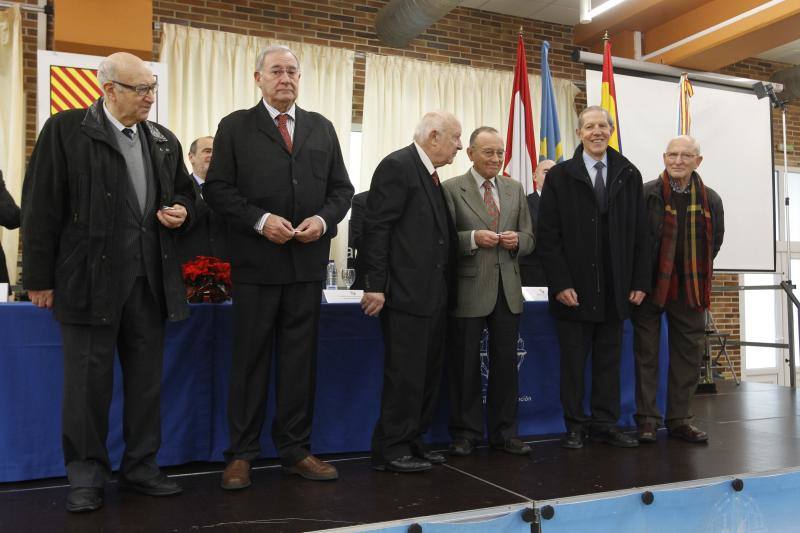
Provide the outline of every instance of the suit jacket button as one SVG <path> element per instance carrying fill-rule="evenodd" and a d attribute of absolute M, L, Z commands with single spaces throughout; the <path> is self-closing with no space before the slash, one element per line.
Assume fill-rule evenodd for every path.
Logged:
<path fill-rule="evenodd" d="M 437 269 L 441 269 L 442 267 L 442 265 L 438 263 L 437 262 L 436 267 Z"/>
<path fill-rule="evenodd" d="M 295 179 L 292 180 L 292 181 L 294 185 L 297 185 L 298 183 L 299 182 Z"/>
<path fill-rule="evenodd" d="M 444 244 L 444 240 L 443 239 L 439 239 L 439 242 L 438 240 L 439 245 L 443 245 Z"/>

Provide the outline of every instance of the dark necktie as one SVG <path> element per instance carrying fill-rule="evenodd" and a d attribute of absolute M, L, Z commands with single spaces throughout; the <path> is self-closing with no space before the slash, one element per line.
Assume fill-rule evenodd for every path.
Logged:
<path fill-rule="evenodd" d="M 485 180 L 483 184 L 484 191 L 483 198 L 491 219 L 490 229 L 495 232 L 497 232 L 499 217 L 499 209 L 493 197 L 492 192 L 493 185 L 491 181 Z"/>
<path fill-rule="evenodd" d="M 440 182 L 439 177 L 437 171 L 434 171 L 431 176 L 432 179 L 435 186 L 438 187 L 440 186 Z"/>
<path fill-rule="evenodd" d="M 289 118 L 287 114 L 281 114 L 277 115 L 278 128 L 281 135 L 286 145 L 287 150 L 291 153 L 292 151 L 292 140 L 288 130 L 287 123 Z"/>
<path fill-rule="evenodd" d="M 594 187 L 594 190 L 598 205 L 601 213 L 606 213 L 608 208 L 607 201 L 607 190 L 603 179 L 602 170 L 605 166 L 603 162 L 599 161 L 594 165 L 596 172 Z"/>
<path fill-rule="evenodd" d="M 133 140 L 134 132 L 131 128 L 124 128 L 122 131 L 122 132 L 125 136 L 131 140 Z"/>

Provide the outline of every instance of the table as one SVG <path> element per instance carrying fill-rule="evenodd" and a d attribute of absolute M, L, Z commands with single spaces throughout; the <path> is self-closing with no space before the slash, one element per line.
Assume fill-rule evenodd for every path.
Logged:
<path fill-rule="evenodd" d="M 64 475 L 60 428 L 63 367 L 60 340 L 60 331 L 50 312 L 25 303 L 0 304 L 0 482 L 14 481 Z M 162 445 L 157 461 L 164 466 L 196 461 L 222 461 L 227 441 L 226 403 L 231 344 L 232 312 L 231 304 L 195 304 L 188 320 L 167 324 L 162 393 Z M 379 411 L 382 371 L 382 340 L 378 320 L 364 316 L 358 304 L 322 304 L 318 360 L 318 379 L 312 440 L 314 453 L 368 452 L 371 433 Z M 544 302 L 526 302 L 520 328 L 519 434 L 528 436 L 563 432 L 564 428 L 559 398 L 559 355 L 554 323 Z M 635 405 L 631 326 L 627 322 L 624 330 L 622 376 L 622 424 L 631 425 Z M 121 381 L 117 364 L 108 440 L 109 452 L 116 469 L 123 451 Z M 442 397 L 429 438 L 433 442 L 448 442 L 446 384 L 442 388 Z M 263 455 L 270 458 L 276 455 L 270 436 L 270 426 L 275 404 L 270 394 L 267 419 L 262 436 Z M 666 373 L 662 372 L 660 402 L 663 407 Z M 666 332 L 662 337 L 661 358 L 666 359 Z"/>

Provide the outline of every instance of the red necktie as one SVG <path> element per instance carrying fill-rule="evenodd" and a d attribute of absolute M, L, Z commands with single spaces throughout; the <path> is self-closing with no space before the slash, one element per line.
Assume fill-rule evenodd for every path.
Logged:
<path fill-rule="evenodd" d="M 438 187 L 440 186 L 440 182 L 439 177 L 437 171 L 434 170 L 434 171 L 431 176 L 435 186 Z"/>
<path fill-rule="evenodd" d="M 493 185 L 491 181 L 485 180 L 483 184 L 484 190 L 483 198 L 487 208 L 488 214 L 490 215 L 491 219 L 490 229 L 495 232 L 497 231 L 499 218 L 499 210 L 497 205 L 494 200 L 492 193 L 492 189 Z"/>
<path fill-rule="evenodd" d="M 287 150 L 291 153 L 292 151 L 292 140 L 287 127 L 287 123 L 289 116 L 283 113 L 277 116 L 278 125 L 278 129 L 286 145 Z"/>

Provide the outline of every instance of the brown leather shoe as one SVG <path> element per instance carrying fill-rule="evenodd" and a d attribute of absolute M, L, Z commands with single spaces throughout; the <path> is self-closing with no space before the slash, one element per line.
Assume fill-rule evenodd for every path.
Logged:
<path fill-rule="evenodd" d="M 298 462 L 293 466 L 289 467 L 283 466 L 283 472 L 289 474 L 296 474 L 306 479 L 313 480 L 333 480 L 338 479 L 338 470 L 333 466 L 320 460 L 314 456 L 310 454 L 302 460 Z"/>
<path fill-rule="evenodd" d="M 669 437 L 678 438 L 688 442 L 697 443 L 705 443 L 708 439 L 707 433 L 690 424 L 685 424 L 669 429 Z"/>
<path fill-rule="evenodd" d="M 250 474 L 250 465 L 249 461 L 239 459 L 235 459 L 228 464 L 225 469 L 222 476 L 221 487 L 226 490 L 238 490 L 246 488 L 251 485 Z"/>
<path fill-rule="evenodd" d="M 640 443 L 652 443 L 656 442 L 656 429 L 655 424 L 649 422 L 645 422 L 638 426 L 638 439 Z"/>

